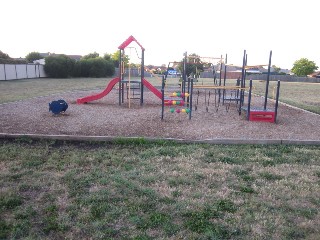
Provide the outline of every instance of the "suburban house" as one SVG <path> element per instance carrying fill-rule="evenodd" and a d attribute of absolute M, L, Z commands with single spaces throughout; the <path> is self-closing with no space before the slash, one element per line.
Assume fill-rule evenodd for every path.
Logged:
<path fill-rule="evenodd" d="M 306 75 L 309 77 L 320 78 L 320 71 L 316 71 L 318 72 L 315 72 L 309 75 Z"/>

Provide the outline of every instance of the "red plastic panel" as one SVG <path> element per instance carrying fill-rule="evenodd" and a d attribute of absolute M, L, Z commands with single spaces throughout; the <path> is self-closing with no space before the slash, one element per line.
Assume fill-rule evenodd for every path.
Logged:
<path fill-rule="evenodd" d="M 250 111 L 249 120 L 250 121 L 254 121 L 271 122 L 271 123 L 275 122 L 275 112 L 267 111 Z"/>
<path fill-rule="evenodd" d="M 131 35 L 128 39 L 123 42 L 118 48 L 118 49 L 122 49 L 122 50 L 127 47 L 130 43 L 134 41 L 139 45 L 142 50 L 145 50 L 143 46 Z"/>

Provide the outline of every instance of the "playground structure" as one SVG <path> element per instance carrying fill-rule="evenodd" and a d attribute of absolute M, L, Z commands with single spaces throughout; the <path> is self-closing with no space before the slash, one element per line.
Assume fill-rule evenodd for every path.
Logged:
<path fill-rule="evenodd" d="M 195 95 L 194 110 L 197 111 L 199 103 L 200 95 L 204 94 L 204 104 L 208 113 L 209 107 L 213 106 L 210 102 L 212 95 L 214 100 L 214 105 L 215 111 L 217 112 L 220 106 L 221 101 L 223 105 L 227 99 L 229 103 L 226 107 L 227 111 L 229 109 L 231 101 L 236 101 L 237 103 L 241 100 L 240 97 L 240 91 L 246 89 L 240 87 L 240 84 L 236 86 L 226 86 L 226 80 L 227 54 L 224 59 L 222 55 L 219 57 L 210 57 L 192 56 L 188 56 L 185 52 L 183 63 L 183 69 L 185 69 L 187 64 L 197 64 L 201 63 L 211 66 L 213 75 L 213 80 L 211 84 L 200 83 L 198 79 L 200 75 L 196 66 L 195 71 L 191 73 L 189 78 L 193 77 L 194 84 L 192 88 L 192 91 Z M 186 86 L 186 78 L 182 78 L 182 92 Z M 224 72 L 225 72 L 224 77 L 222 83 L 222 71 L 223 65 L 225 69 Z M 217 66 L 213 65 L 212 61 L 215 61 Z M 211 62 L 207 63 L 209 59 Z M 215 68 L 218 66 L 218 69 Z M 216 74 L 219 73 L 219 76 Z"/>
<path fill-rule="evenodd" d="M 233 102 L 236 107 L 240 116 L 242 111 L 245 111 L 247 120 L 252 121 L 259 121 L 272 122 L 276 123 L 278 104 L 280 89 L 280 81 L 278 81 L 275 105 L 273 109 L 267 108 L 272 51 L 270 51 L 269 60 L 269 64 L 251 66 L 247 65 L 247 57 L 246 50 L 244 50 L 243 61 L 241 72 L 241 78 L 238 79 L 236 85 L 227 85 L 228 56 L 211 57 L 188 56 L 185 51 L 182 62 L 169 62 L 167 70 L 162 77 L 162 87 L 160 91 L 144 78 L 144 48 L 132 35 L 118 47 L 119 51 L 119 76 L 111 80 L 103 91 L 97 94 L 77 99 L 78 104 L 86 103 L 100 99 L 107 95 L 118 82 L 119 84 L 118 91 L 119 105 L 124 104 L 125 89 L 129 109 L 131 99 L 139 99 L 141 107 L 144 102 L 144 87 L 146 87 L 162 101 L 161 119 L 164 120 L 164 110 L 165 106 L 170 106 L 170 112 L 183 113 L 187 113 L 191 120 L 193 105 L 193 94 L 197 94 L 196 100 L 194 104 L 194 111 L 198 110 L 200 91 L 204 94 L 204 100 L 207 113 L 211 107 L 210 100 L 212 95 L 214 95 L 214 108 L 216 113 L 221 105 L 225 105 L 227 112 Z M 268 70 L 263 107 L 257 107 L 252 105 L 252 95 L 253 85 L 251 79 L 248 88 L 246 84 L 247 69 L 258 66 L 268 66 Z M 139 80 L 131 80 L 129 71 L 128 79 L 125 79 L 124 68 L 125 70 L 125 50 L 132 42 L 136 42 L 141 50 L 141 65 L 140 67 L 141 71 Z M 200 75 L 197 71 L 187 76 L 187 64 L 197 64 L 200 59 L 208 59 L 218 61 L 218 70 L 212 64 L 213 78 L 213 84 L 207 85 L 199 84 L 198 79 Z M 166 81 L 168 76 L 168 71 L 170 63 L 182 63 L 181 85 L 180 90 L 167 96 L 165 94 Z M 245 105 L 245 95 L 249 102 Z M 222 70 L 225 71 L 222 77 Z M 195 59 L 192 61 L 189 59 Z"/>
<path fill-rule="evenodd" d="M 141 92 L 136 95 L 141 96 L 136 99 L 140 99 L 140 105 L 144 104 L 143 103 L 144 81 L 144 71 L 141 71 L 140 78 L 140 80 L 131 80 L 130 71 L 130 63 L 129 66 L 129 70 L 128 79 L 125 79 L 124 76 L 125 63 L 124 59 L 126 55 L 125 54 L 125 50 L 132 42 L 136 42 L 137 44 L 141 49 L 141 69 L 144 69 L 144 52 L 145 50 L 143 46 L 132 36 L 131 36 L 118 47 L 119 51 L 119 80 L 120 78 L 119 85 L 119 105 L 120 105 L 125 102 L 124 101 L 124 97 L 125 93 L 124 94 L 125 87 L 127 91 L 128 106 L 130 109 L 131 103 L 131 91 L 138 90 Z M 131 85 L 134 84 L 133 86 Z"/>
<path fill-rule="evenodd" d="M 193 78 L 187 77 L 185 73 L 185 67 L 184 65 L 182 75 L 184 79 L 183 82 L 185 83 L 187 78 L 188 82 L 188 83 L 187 87 L 181 88 L 185 91 L 176 91 L 170 94 L 168 95 L 170 96 L 165 96 L 165 87 L 167 75 L 168 75 L 168 70 L 166 73 L 162 78 L 162 89 L 161 87 L 162 99 L 161 120 L 165 119 L 164 118 L 164 110 L 165 106 L 169 106 L 170 108 L 170 112 L 173 113 L 184 113 L 188 114 L 189 121 L 190 119 L 191 121 L 192 113 L 192 102 L 193 82 Z"/>
<path fill-rule="evenodd" d="M 132 35 L 127 39 L 118 47 L 119 51 L 119 76 L 111 80 L 103 91 L 99 93 L 81 98 L 77 99 L 77 104 L 82 104 L 98 100 L 108 95 L 115 85 L 119 83 L 118 91 L 119 101 L 119 105 L 123 105 L 121 104 L 124 103 L 124 96 L 127 95 L 128 103 L 129 108 L 132 96 L 136 99 L 140 99 L 140 105 L 142 106 L 144 102 L 144 86 L 146 87 L 160 99 L 163 97 L 160 91 L 144 78 L 144 53 L 145 49 Z M 130 70 L 129 73 L 128 79 L 125 79 L 124 68 L 125 70 L 125 64 L 124 60 L 125 54 L 125 50 L 132 42 L 136 42 L 141 49 L 141 64 L 140 69 L 142 69 L 140 76 L 140 80 L 131 80 L 130 75 Z M 137 91 L 139 92 L 132 94 L 131 91 Z M 125 94 L 125 90 L 127 91 Z"/>
<path fill-rule="evenodd" d="M 261 66 L 268 66 L 267 78 L 266 83 L 264 98 L 264 102 L 263 107 L 252 106 L 252 101 L 251 103 L 252 96 L 252 92 L 253 86 L 251 78 L 250 80 L 248 98 L 248 102 L 247 106 L 243 106 L 243 100 L 240 104 L 239 110 L 239 114 L 241 114 L 241 110 L 244 110 L 246 112 L 246 116 L 248 121 L 260 121 L 267 122 L 276 123 L 277 119 L 278 106 L 280 91 L 280 81 L 277 82 L 276 96 L 275 101 L 275 106 L 272 108 L 268 108 L 268 99 L 269 89 L 270 75 L 272 55 L 272 51 L 270 51 L 268 64 L 263 65 L 247 66 L 247 57 L 246 50 L 244 50 L 243 63 L 243 70 L 244 74 L 242 75 L 241 84 L 242 87 L 245 87 L 246 70 L 252 67 Z M 244 92 L 240 94 L 244 95 Z"/>
<path fill-rule="evenodd" d="M 231 103 L 235 103 L 238 109 L 239 115 L 245 110 L 247 120 L 252 121 L 276 122 L 278 105 L 280 90 L 280 81 L 278 81 L 277 86 L 275 104 L 274 108 L 267 108 L 269 88 L 269 84 L 271 63 L 272 51 L 270 51 L 269 60 L 269 64 L 247 66 L 247 57 L 246 50 L 244 50 L 243 63 L 241 73 L 241 78 L 237 79 L 236 85 L 227 85 L 227 67 L 229 66 L 227 63 L 227 53 L 226 55 L 224 64 L 221 57 L 219 68 L 219 77 L 216 76 L 217 71 L 213 70 L 214 74 L 213 84 L 207 85 L 195 84 L 192 89 L 197 90 L 196 95 L 196 100 L 194 104 L 196 112 L 198 105 L 199 97 L 200 93 L 199 90 L 204 91 L 204 100 L 207 112 L 209 111 L 210 99 L 214 98 L 214 106 L 216 113 L 221 105 L 219 104 L 225 105 L 227 111 L 229 110 Z M 264 97 L 264 107 L 252 107 L 252 97 L 253 85 L 251 79 L 249 86 L 246 86 L 246 82 L 247 70 L 256 67 L 260 67 L 263 66 L 268 66 L 267 78 Z M 245 106 L 245 97 L 247 94 L 248 102 Z M 223 80 L 222 79 L 222 69 L 224 68 Z"/>

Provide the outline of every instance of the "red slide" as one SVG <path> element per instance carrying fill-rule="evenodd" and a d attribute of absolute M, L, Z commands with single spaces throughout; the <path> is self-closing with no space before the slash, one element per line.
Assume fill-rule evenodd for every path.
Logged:
<path fill-rule="evenodd" d="M 162 99 L 162 93 L 149 82 L 145 79 L 143 79 L 143 85 L 145 86 L 151 91 L 159 98 Z"/>
<path fill-rule="evenodd" d="M 93 95 L 77 99 L 77 104 L 81 104 L 97 100 L 102 98 L 108 94 L 113 88 L 115 84 L 119 82 L 120 78 L 119 77 L 115 77 L 117 78 L 112 79 L 108 84 L 106 88 L 100 93 Z"/>

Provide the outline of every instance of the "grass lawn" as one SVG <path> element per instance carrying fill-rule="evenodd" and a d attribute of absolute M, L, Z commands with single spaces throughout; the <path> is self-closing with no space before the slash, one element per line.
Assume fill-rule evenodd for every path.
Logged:
<path fill-rule="evenodd" d="M 304 109 L 312 112 L 320 114 L 320 83 L 312 83 L 290 82 L 281 82 L 280 91 L 280 96 L 279 100 L 282 102 Z M 264 96 L 265 91 L 265 87 L 266 81 L 253 81 L 254 87 L 253 92 L 260 95 Z M 269 97 L 275 99 L 277 82 L 271 80 L 269 87 Z"/>
<path fill-rule="evenodd" d="M 34 97 L 43 96 L 54 94 L 62 93 L 68 91 L 102 88 L 106 86 L 108 81 L 112 78 L 74 78 L 60 79 L 44 78 L 39 79 L 26 79 L 20 80 L 0 81 L 0 103 L 10 102 L 14 101 L 23 100 Z"/>
<path fill-rule="evenodd" d="M 26 139 L 11 141 L 1 140 L 0 151 L 0 239 L 175 239 L 320 239 L 320 209 L 320 148 L 311 146 L 255 146 L 193 145 L 165 143 L 145 143 L 142 139 L 129 142 L 119 140 L 117 143 L 73 143 L 54 141 L 33 141 Z"/>
<path fill-rule="evenodd" d="M 85 90 L 100 89 L 104 89 L 112 78 L 72 78 L 62 79 L 42 78 L 40 79 L 26 79 L 20 80 L 0 81 L 0 104 L 3 103 L 21 100 L 23 100 L 34 97 L 45 96 L 55 94 L 63 93 L 68 91 Z M 159 78 L 152 77 L 154 78 L 148 79 L 152 84 L 156 85 L 161 86 L 161 82 Z"/>

